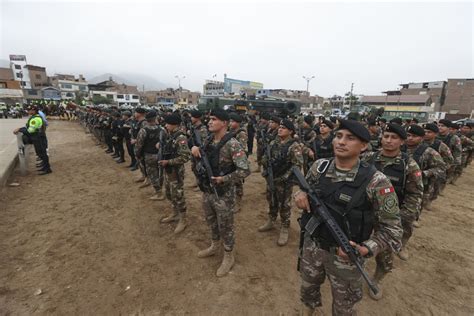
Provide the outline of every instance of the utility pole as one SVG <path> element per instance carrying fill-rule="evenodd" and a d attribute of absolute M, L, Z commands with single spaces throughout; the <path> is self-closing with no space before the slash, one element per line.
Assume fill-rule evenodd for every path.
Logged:
<path fill-rule="evenodd" d="M 351 83 L 350 97 L 349 106 L 350 104 L 350 109 L 352 112 L 352 105 L 353 95 L 353 91 L 354 83 Z"/>
<path fill-rule="evenodd" d="M 179 79 L 178 80 L 178 84 L 180 91 L 182 87 L 181 86 L 181 80 L 186 78 L 186 76 L 181 76 L 175 75 L 175 78 Z"/>
<path fill-rule="evenodd" d="M 311 76 L 306 77 L 308 76 L 302 76 L 304 80 L 305 79 L 307 83 L 306 93 L 307 91 L 309 94 L 309 82 L 314 78 L 315 78 L 314 74 L 313 76 L 309 77 Z"/>

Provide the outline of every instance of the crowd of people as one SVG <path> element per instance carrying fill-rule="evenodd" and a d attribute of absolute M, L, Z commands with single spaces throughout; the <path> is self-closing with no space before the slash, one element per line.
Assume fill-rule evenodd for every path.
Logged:
<path fill-rule="evenodd" d="M 309 115 L 287 116 L 266 112 L 251 114 L 215 109 L 206 114 L 196 110 L 174 111 L 160 111 L 137 108 L 132 111 L 121 111 L 117 108 L 82 107 L 77 109 L 76 115 L 86 131 L 94 136 L 98 146 L 105 145 L 107 154 L 111 154 L 118 164 L 129 162 L 128 167 L 141 175 L 135 180 L 140 187 L 153 186 L 154 192 L 150 199 L 159 201 L 168 199 L 173 207 L 172 213 L 161 219 L 161 223 L 176 223 L 174 234 L 180 234 L 188 226 L 186 201 L 184 190 L 185 165 L 190 161 L 195 189 L 202 191 L 202 203 L 210 237 L 209 246 L 196 254 L 200 259 L 216 255 L 220 247 L 224 247 L 224 257 L 215 275 L 224 277 L 233 268 L 235 239 L 234 214 L 241 210 L 246 178 L 253 172 L 259 172 L 266 180 L 266 197 L 268 204 L 268 218 L 257 230 L 262 233 L 279 228 L 278 247 L 288 244 L 292 200 L 303 211 L 300 219 L 301 235 L 298 266 L 301 278 L 301 315 L 321 314 L 321 298 L 320 287 L 327 277 L 331 285 L 333 298 L 332 309 L 334 315 L 354 315 L 356 303 L 362 299 L 362 277 L 356 266 L 348 259 L 348 254 L 342 251 L 328 226 L 315 211 L 307 190 L 292 190 L 299 185 L 294 176 L 295 168 L 302 171 L 311 189 L 327 208 L 332 217 L 348 238 L 359 256 L 365 260 L 375 257 L 376 269 L 372 278 L 379 291 L 368 290 L 372 299 L 379 300 L 383 297 L 382 281 L 392 269 L 394 256 L 406 261 L 410 258 L 406 245 L 419 225 L 422 210 L 430 211 L 435 207 L 433 203 L 448 184 L 454 185 L 472 159 L 474 135 L 471 122 L 460 126 L 446 119 L 422 124 L 415 120 L 393 119 L 389 121 L 374 116 L 361 121 L 357 115 L 344 119 Z M 256 164 L 252 171 L 248 157 L 256 153 Z M 26 126 L 26 134 L 34 134 L 31 120 Z M 48 163 L 41 150 L 37 153 L 43 163 Z M 312 230 L 307 229 L 308 220 L 313 224 Z"/>

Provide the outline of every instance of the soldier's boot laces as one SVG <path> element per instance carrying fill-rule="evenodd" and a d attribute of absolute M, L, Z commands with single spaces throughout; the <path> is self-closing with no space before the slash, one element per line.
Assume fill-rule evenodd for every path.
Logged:
<path fill-rule="evenodd" d="M 198 252 L 197 256 L 200 258 L 204 258 L 212 256 L 216 254 L 219 248 L 219 243 L 214 241 L 211 241 L 211 246 Z"/>
<path fill-rule="evenodd" d="M 383 298 L 383 291 L 381 286 L 379 285 L 386 274 L 386 273 L 381 270 L 377 268 L 376 269 L 373 279 L 373 281 L 377 286 L 378 284 L 379 291 L 376 295 L 369 287 L 369 295 L 372 299 L 377 301 Z"/>
<path fill-rule="evenodd" d="M 400 259 L 406 261 L 409 259 L 409 254 L 405 247 L 403 248 L 397 253 L 399 254 L 397 254 Z"/>
<path fill-rule="evenodd" d="M 163 223 L 169 223 L 177 221 L 181 220 L 180 219 L 179 214 L 175 213 L 166 217 L 162 218 L 160 222 Z"/>
<path fill-rule="evenodd" d="M 288 243 L 289 231 L 288 227 L 281 227 L 280 232 L 279 238 L 277 242 L 278 245 L 280 246 L 284 246 Z"/>
<path fill-rule="evenodd" d="M 174 231 L 175 234 L 178 234 L 184 231 L 187 226 L 187 219 L 185 214 L 180 214 L 179 217 L 179 221 Z"/>
<path fill-rule="evenodd" d="M 274 220 L 273 220 L 269 218 L 266 223 L 258 228 L 259 233 L 260 232 L 264 232 L 272 230 L 274 227 Z"/>
<path fill-rule="evenodd" d="M 218 269 L 216 273 L 217 278 L 218 277 L 222 277 L 228 274 L 235 262 L 234 256 L 233 255 L 233 251 L 224 251 L 224 255 L 223 260 L 220 267 Z"/>

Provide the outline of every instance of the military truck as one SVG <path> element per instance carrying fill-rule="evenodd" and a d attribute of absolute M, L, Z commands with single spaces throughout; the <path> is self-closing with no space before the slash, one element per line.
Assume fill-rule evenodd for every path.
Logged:
<path fill-rule="evenodd" d="M 215 108 L 229 109 L 241 112 L 247 112 L 251 113 L 258 112 L 265 112 L 278 113 L 284 115 L 296 115 L 300 113 L 301 109 L 301 104 L 298 100 L 266 98 L 264 99 L 237 99 L 221 97 L 200 97 L 198 108 L 200 111 L 207 112 Z"/>

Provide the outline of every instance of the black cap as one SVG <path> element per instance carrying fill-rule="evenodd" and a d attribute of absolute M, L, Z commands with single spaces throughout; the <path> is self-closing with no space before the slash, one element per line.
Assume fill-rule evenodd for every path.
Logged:
<path fill-rule="evenodd" d="M 335 124 L 337 121 L 337 117 L 335 116 L 331 116 L 330 119 L 331 122 Z"/>
<path fill-rule="evenodd" d="M 145 114 L 147 111 L 143 108 L 137 108 L 136 107 L 135 112 L 142 114 Z"/>
<path fill-rule="evenodd" d="M 321 124 L 325 124 L 327 126 L 331 129 L 335 128 L 334 127 L 334 124 L 329 120 L 324 119 L 321 123 Z"/>
<path fill-rule="evenodd" d="M 471 122 L 465 121 L 462 126 L 465 126 L 470 128 L 474 128 L 474 122 Z"/>
<path fill-rule="evenodd" d="M 310 115 L 308 115 L 304 117 L 304 123 L 305 121 L 308 125 L 312 125 L 312 124 L 314 121 L 314 117 Z"/>
<path fill-rule="evenodd" d="M 410 125 L 407 131 L 408 134 L 411 134 L 423 137 L 425 135 L 425 131 L 424 130 L 421 126 L 413 124 L 411 125 Z"/>
<path fill-rule="evenodd" d="M 112 116 L 115 117 L 121 117 L 121 116 L 120 112 L 116 111 L 114 112 L 112 112 Z"/>
<path fill-rule="evenodd" d="M 237 113 L 234 112 L 229 114 L 229 119 L 239 123 L 241 123 L 243 119 L 242 118 L 238 113 Z"/>
<path fill-rule="evenodd" d="M 172 125 L 180 125 L 182 121 L 181 116 L 179 114 L 175 113 L 168 115 L 164 118 L 165 123 Z"/>
<path fill-rule="evenodd" d="M 191 116 L 191 117 L 196 118 L 201 118 L 203 114 L 198 110 L 193 110 L 190 112 Z"/>
<path fill-rule="evenodd" d="M 369 119 L 367 120 L 368 126 L 376 126 L 377 124 L 376 125 L 376 120 L 374 119 Z"/>
<path fill-rule="evenodd" d="M 439 131 L 439 129 L 437 125 L 433 123 L 428 123 L 424 125 L 424 129 L 427 130 L 434 131 L 432 132 L 438 133 Z"/>
<path fill-rule="evenodd" d="M 338 130 L 341 130 L 346 129 L 356 136 L 361 140 L 365 142 L 369 142 L 370 140 L 370 134 L 366 127 L 365 127 L 360 123 L 358 121 L 352 120 L 341 120 L 340 123 Z"/>
<path fill-rule="evenodd" d="M 459 127 L 459 124 L 452 122 L 450 126 L 449 125 L 450 128 L 459 129 L 460 125 Z"/>
<path fill-rule="evenodd" d="M 260 118 L 266 120 L 270 120 L 270 114 L 268 112 L 264 112 L 260 114 Z"/>
<path fill-rule="evenodd" d="M 272 116 L 271 116 L 270 120 L 278 124 L 280 124 L 280 123 L 282 119 L 279 117 L 275 115 L 274 115 Z"/>
<path fill-rule="evenodd" d="M 293 131 L 294 132 L 296 131 L 295 126 L 292 121 L 291 121 L 287 119 L 283 119 L 282 121 L 281 119 L 280 125 L 286 127 L 288 129 Z"/>
<path fill-rule="evenodd" d="M 397 117 L 392 119 L 391 118 L 390 123 L 394 123 L 399 125 L 403 125 L 401 124 L 403 123 L 401 118 L 399 117 Z"/>
<path fill-rule="evenodd" d="M 123 115 L 130 117 L 132 116 L 132 113 L 131 112 L 127 110 L 127 111 L 122 112 L 122 116 Z"/>
<path fill-rule="evenodd" d="M 450 120 L 446 119 L 442 119 L 438 121 L 440 122 L 438 123 L 445 125 L 446 127 L 450 127 L 452 123 Z"/>
<path fill-rule="evenodd" d="M 147 120 L 151 120 L 156 118 L 157 116 L 157 115 L 156 111 L 150 111 L 145 115 L 145 119 Z"/>
<path fill-rule="evenodd" d="M 214 116 L 220 120 L 223 121 L 229 121 L 229 116 L 228 112 L 222 109 L 215 109 L 210 112 L 210 116 Z"/>
<path fill-rule="evenodd" d="M 396 134 L 400 136 L 400 138 L 404 139 L 404 141 L 407 137 L 407 133 L 403 127 L 397 124 L 392 123 L 388 123 L 384 131 L 387 132 L 391 132 Z"/>

